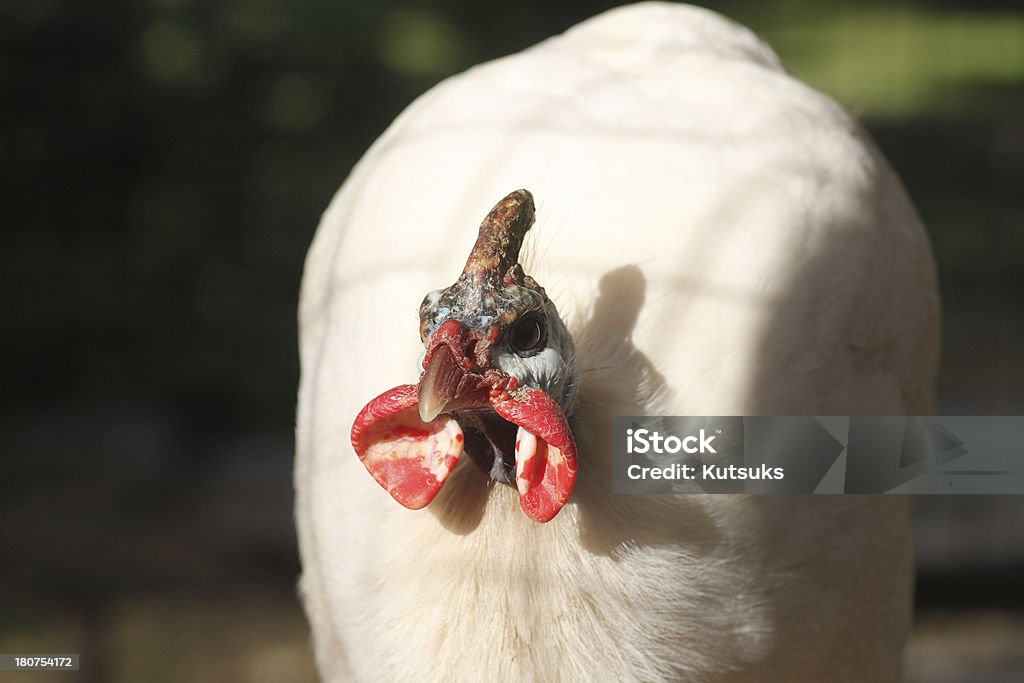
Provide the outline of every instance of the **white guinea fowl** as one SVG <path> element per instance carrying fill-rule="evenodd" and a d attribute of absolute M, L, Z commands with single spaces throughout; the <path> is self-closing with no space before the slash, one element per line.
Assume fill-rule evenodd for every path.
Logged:
<path fill-rule="evenodd" d="M 860 129 L 833 102 L 784 73 L 776 56 L 749 31 L 709 11 L 649 2 L 608 12 L 519 54 L 480 66 L 437 85 L 406 110 L 361 159 L 324 216 L 307 259 L 300 306 L 302 375 L 297 426 L 296 511 L 303 566 L 302 589 L 322 676 L 329 681 L 895 681 L 910 620 L 912 569 L 906 499 L 894 496 L 612 496 L 610 419 L 615 415 L 918 414 L 930 412 L 938 343 L 935 271 L 924 231 L 896 176 Z M 517 187 L 532 191 L 538 212 L 520 263 L 544 287 L 575 343 L 578 392 L 568 406 L 579 464 L 575 489 L 551 521 L 541 524 L 524 514 L 516 487 L 496 482 L 475 457 L 463 457 L 425 510 L 399 506 L 369 475 L 348 438 L 363 405 L 393 385 L 417 385 L 423 349 L 416 310 L 425 295 L 457 280 L 487 209 Z"/>

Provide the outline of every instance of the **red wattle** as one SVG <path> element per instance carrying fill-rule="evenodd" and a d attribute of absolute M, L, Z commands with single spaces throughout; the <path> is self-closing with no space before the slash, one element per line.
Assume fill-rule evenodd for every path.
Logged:
<path fill-rule="evenodd" d="M 525 489 L 521 489 L 520 502 L 527 515 L 539 522 L 547 522 L 555 516 L 568 500 L 574 486 L 578 467 L 575 441 L 566 419 L 557 403 L 546 393 L 538 389 L 527 388 L 511 391 L 506 399 L 496 397 L 491 399 L 492 406 L 501 417 L 519 426 L 537 437 L 536 451 L 526 462 L 517 462 L 517 478 Z"/>
<path fill-rule="evenodd" d="M 463 433 L 457 422 L 449 415 L 444 414 L 429 422 L 423 422 L 418 415 L 417 385 L 400 385 L 371 400 L 356 417 L 351 432 L 351 441 L 358 457 L 373 477 L 394 499 L 407 508 L 418 509 L 426 506 L 435 497 L 455 466 L 463 450 Z"/>

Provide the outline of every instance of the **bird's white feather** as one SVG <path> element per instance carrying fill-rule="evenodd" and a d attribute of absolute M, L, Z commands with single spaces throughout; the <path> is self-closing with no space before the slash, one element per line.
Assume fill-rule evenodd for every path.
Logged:
<path fill-rule="evenodd" d="M 610 491 L 610 420 L 613 415 L 890 414 L 929 412 L 938 347 L 936 278 L 924 231 L 896 176 L 860 129 L 833 102 L 784 73 L 776 56 L 749 31 L 707 10 L 657 2 L 615 9 L 519 54 L 471 69 L 433 88 L 403 112 L 357 165 L 325 214 L 307 258 L 300 309 L 302 374 L 297 426 L 296 511 L 303 565 L 302 589 L 321 670 L 327 680 L 895 681 L 910 612 L 911 564 L 905 500 L 895 497 L 613 496 Z M 580 383 L 575 422 L 581 472 L 571 501 L 550 524 L 538 524 L 523 516 L 513 489 L 492 485 L 464 461 L 427 510 L 405 511 L 375 484 L 353 453 L 346 434 L 360 406 L 386 388 L 416 380 L 417 308 L 425 293 L 453 282 L 473 244 L 479 220 L 498 198 L 522 186 L 538 198 L 538 223 L 528 237 L 526 270 L 545 286 L 576 339 Z"/>

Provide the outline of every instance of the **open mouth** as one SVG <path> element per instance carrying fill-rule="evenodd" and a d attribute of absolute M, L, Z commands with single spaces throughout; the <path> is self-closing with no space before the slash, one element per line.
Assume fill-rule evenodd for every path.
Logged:
<path fill-rule="evenodd" d="M 475 465 L 496 481 L 516 487 L 516 439 L 517 425 L 501 418 L 490 404 L 490 400 L 518 387 L 515 379 L 491 367 L 482 335 L 467 331 L 454 320 L 439 326 L 431 340 L 430 347 L 424 357 L 424 370 L 418 386 L 418 406 L 421 419 L 428 422 L 442 412 L 452 413 L 464 432 L 465 448 Z M 480 367 L 482 363 L 488 366 L 487 371 Z"/>
<path fill-rule="evenodd" d="M 517 425 L 500 418 L 491 408 L 459 412 L 455 417 L 463 429 L 465 437 L 465 450 L 475 465 L 497 482 L 516 488 L 516 470 L 515 447 Z"/>
<path fill-rule="evenodd" d="M 577 463 L 575 442 L 562 408 L 546 393 L 536 388 L 519 386 L 517 379 L 491 366 L 487 345 L 479 332 L 467 330 L 461 323 L 451 319 L 439 327 L 431 338 L 419 384 L 397 386 L 369 402 L 355 419 L 351 435 L 354 449 L 375 480 L 403 505 L 414 510 L 424 507 L 436 496 L 465 449 L 476 465 L 497 481 L 516 485 L 525 514 L 542 523 L 551 519 L 567 501 L 575 482 Z"/>

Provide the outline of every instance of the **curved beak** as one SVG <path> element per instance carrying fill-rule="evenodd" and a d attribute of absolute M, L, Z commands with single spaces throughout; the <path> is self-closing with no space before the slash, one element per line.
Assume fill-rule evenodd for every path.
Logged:
<path fill-rule="evenodd" d="M 450 352 L 443 350 L 434 355 L 421 377 L 418 387 L 418 410 L 420 418 L 423 422 L 429 422 L 445 411 L 448 406 L 457 396 L 459 383 L 465 375 L 463 368 L 454 361 Z"/>
<path fill-rule="evenodd" d="M 418 411 L 422 421 L 429 422 L 442 413 L 449 413 L 456 410 L 487 405 L 487 385 L 484 379 L 482 370 L 473 363 L 468 352 L 475 344 L 469 331 L 458 321 L 448 320 L 437 329 L 431 338 L 424 360 L 424 370 L 418 382 Z"/>

